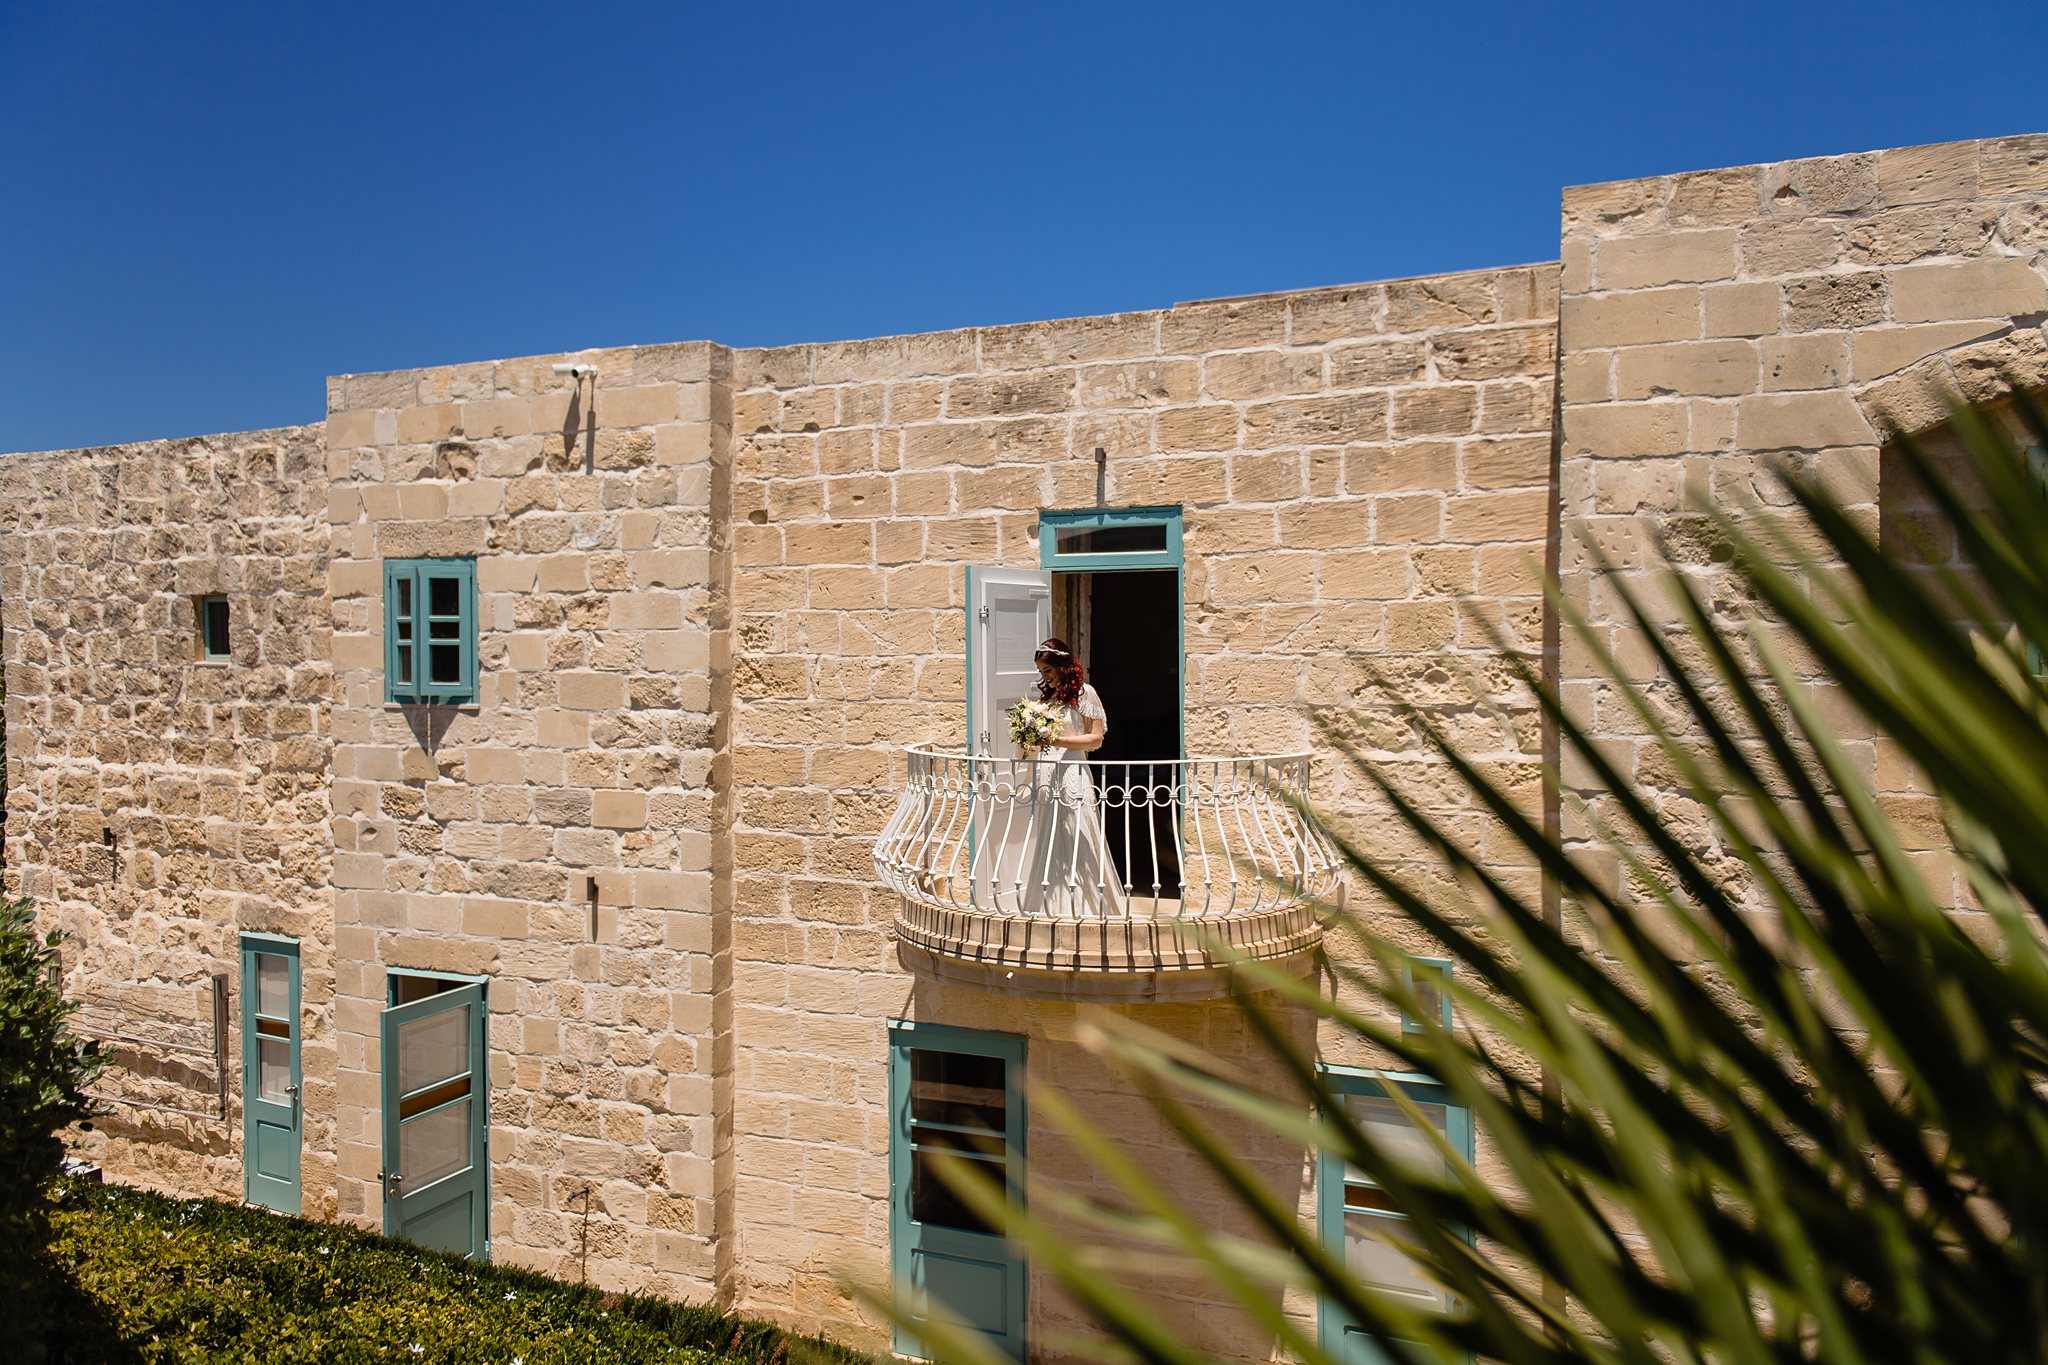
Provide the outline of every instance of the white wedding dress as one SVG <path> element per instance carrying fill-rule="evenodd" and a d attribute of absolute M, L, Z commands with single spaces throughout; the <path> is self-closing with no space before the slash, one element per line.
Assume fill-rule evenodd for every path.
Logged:
<path fill-rule="evenodd" d="M 1016 763 L 1018 779 L 1030 782 L 1029 827 L 1013 877 L 1018 906 L 1024 915 L 1065 919 L 1128 919 L 1128 896 L 1108 845 L 1100 802 L 1085 755 L 1057 745 L 1044 758 Z M 1094 687 L 1083 684 L 1078 704 L 1065 708 L 1063 734 L 1084 732 L 1090 720 L 1101 721 L 1106 734 L 1106 712 Z"/>

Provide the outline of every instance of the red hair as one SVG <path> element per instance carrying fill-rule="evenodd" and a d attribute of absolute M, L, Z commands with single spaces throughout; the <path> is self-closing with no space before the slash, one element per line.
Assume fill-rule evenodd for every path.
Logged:
<path fill-rule="evenodd" d="M 1085 670 L 1069 646 L 1058 637 L 1049 637 L 1038 645 L 1034 653 L 1034 662 L 1050 663 L 1058 672 L 1057 682 L 1048 682 L 1041 678 L 1039 692 L 1042 701 L 1078 707 L 1085 680 Z"/>

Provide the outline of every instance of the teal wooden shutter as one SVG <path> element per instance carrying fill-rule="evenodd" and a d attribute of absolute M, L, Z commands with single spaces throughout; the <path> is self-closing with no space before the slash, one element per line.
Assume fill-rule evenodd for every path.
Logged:
<path fill-rule="evenodd" d="M 386 701 L 403 702 L 414 700 L 417 690 L 418 586 L 415 562 L 408 560 L 386 560 L 384 566 L 385 653 Z"/>
<path fill-rule="evenodd" d="M 419 597 L 424 628 L 420 633 L 420 688 L 427 697 L 440 702 L 473 701 L 477 691 L 476 608 L 474 560 L 430 560 L 419 565 Z"/>
<path fill-rule="evenodd" d="M 401 704 L 461 704 L 475 701 L 478 691 L 478 631 L 475 563 L 473 559 L 386 560 L 384 568 L 386 701 Z"/>

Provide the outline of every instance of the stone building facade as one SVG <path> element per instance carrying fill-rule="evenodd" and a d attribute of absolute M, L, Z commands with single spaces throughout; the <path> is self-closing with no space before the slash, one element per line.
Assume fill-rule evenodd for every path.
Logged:
<path fill-rule="evenodd" d="M 1544 649 L 1543 566 L 1626 657 L 1637 659 L 1585 546 L 1623 572 L 1642 568 L 1652 526 L 1685 550 L 1693 497 L 1774 516 L 1767 461 L 1804 460 L 1873 517 L 1885 502 L 1881 432 L 1938 424 L 1946 391 L 1994 404 L 2008 375 L 2048 383 L 2048 136 L 1710 171 L 1566 190 L 1559 262 L 1174 306 L 1160 311 L 756 351 L 694 342 L 332 379 L 324 422 L 299 429 L 0 458 L 0 580 L 8 690 L 6 884 L 69 933 L 67 989 L 190 1031 L 204 1024 L 203 985 L 275 939 L 297 944 L 301 1208 L 313 1215 L 391 1227 L 399 1110 L 390 1040 L 439 992 L 475 983 L 485 1035 L 475 1098 L 488 1254 L 611 1285 L 721 1302 L 873 1346 L 887 1337 L 842 1286 L 887 1275 L 902 1240 L 903 1040 L 999 1034 L 1029 1081 L 1020 1136 L 1033 1182 L 1086 1191 L 1087 1166 L 1027 1097 L 1052 1091 L 1160 1163 L 1184 1161 L 1154 1115 L 1076 1041 L 1090 1010 L 1114 1010 L 1224 1058 L 1255 1056 L 1244 1022 L 1174 947 L 1114 970 L 906 940 L 906 903 L 875 866 L 917 744 L 969 748 L 979 574 L 1052 570 L 1055 622 L 1149 640 L 1186 754 L 1308 755 L 1315 799 L 1344 834 L 1433 872 L 1334 752 L 1354 742 L 1481 842 L 1490 834 L 1412 733 L 1357 708 L 1375 679 L 1431 706 L 1463 746 L 1537 802 L 1543 738 L 1499 651 Z M 119 1177 L 236 1197 L 246 1190 L 244 1033 L 263 1026 L 239 1004 L 228 1012 L 222 1115 L 177 1094 L 177 1070 L 133 1046 L 110 1117 L 80 1144 Z M 393 564 L 469 565 L 475 686 L 456 703 L 394 698 Z M 1173 596 L 1135 607 L 1059 570 L 1058 518 L 1096 508 L 1153 510 L 1173 528 Z M 1152 1286 L 1218 1355 L 1263 1360 L 1272 1350 L 1183 1284 Z M 1640 741 L 1570 647 L 1555 662 L 1565 695 L 1625 755 Z M 1020 1334 L 1033 1351 L 1080 1316 L 1027 1267 L 1015 1267 Z M 1254 1147 L 1264 1177 L 1315 1216 L 1315 1155 Z M 1875 735 L 1852 734 L 1895 810 L 1922 800 Z M 202 658 L 200 602 L 221 596 L 234 623 L 227 659 Z M 1326 1061 L 1368 1063 L 1322 1038 Z M 1504 703 L 1475 705 L 1466 674 Z"/>

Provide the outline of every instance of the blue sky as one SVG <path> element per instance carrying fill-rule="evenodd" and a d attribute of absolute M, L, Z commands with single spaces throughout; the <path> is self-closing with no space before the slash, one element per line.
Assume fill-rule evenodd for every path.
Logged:
<path fill-rule="evenodd" d="M 318 420 L 328 374 L 687 338 L 773 345 L 1162 306 L 1175 301 L 1554 258 L 1560 186 L 1697 168 L 2048 129 L 2048 5 L 1953 8 L 1895 4 L 1374 5 L 1362 3 L 690 4 L 58 3 L 0 0 L 0 451 L 64 447 Z"/>

